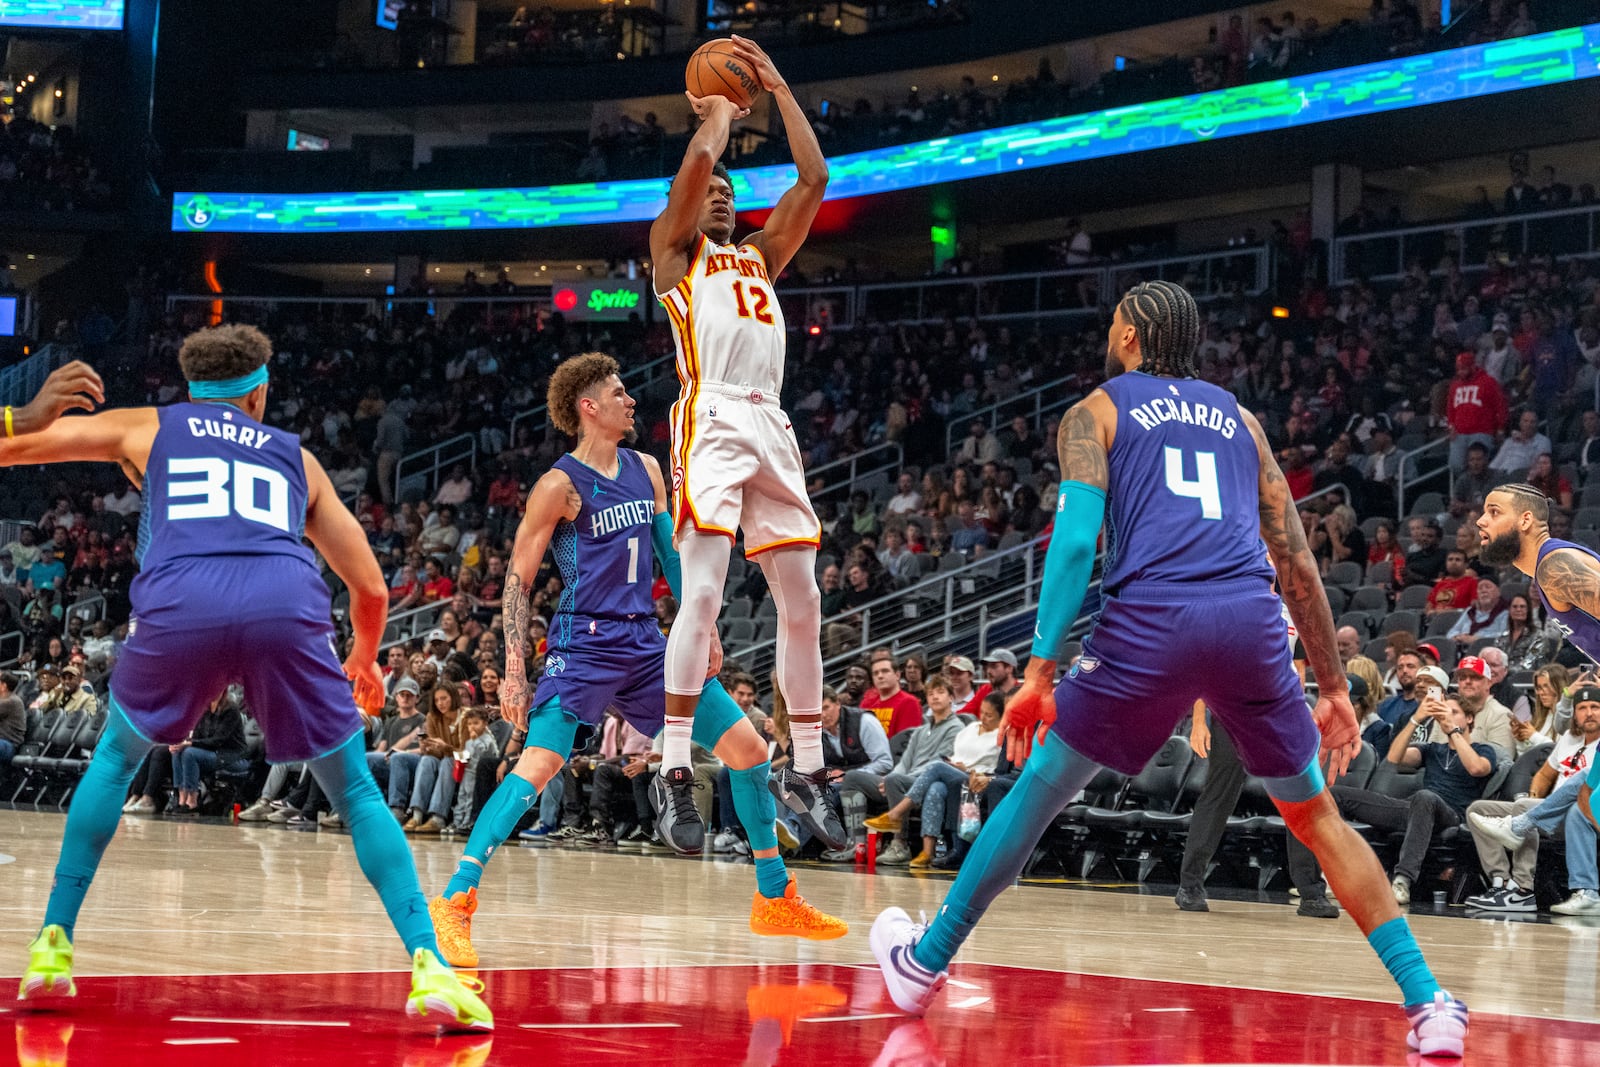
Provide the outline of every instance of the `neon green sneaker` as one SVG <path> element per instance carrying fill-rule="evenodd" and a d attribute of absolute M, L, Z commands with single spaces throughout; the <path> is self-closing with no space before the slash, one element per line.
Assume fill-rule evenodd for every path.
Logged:
<path fill-rule="evenodd" d="M 484 987 L 480 980 L 460 976 L 443 964 L 431 950 L 418 949 L 413 956 L 413 986 L 407 1004 L 407 1014 L 415 1018 L 432 1021 L 431 1016 L 436 1015 L 439 1028 L 447 1031 L 468 1032 L 488 1031 L 494 1029 L 493 1014 L 479 996 Z"/>
<path fill-rule="evenodd" d="M 18 1000 L 32 1000 L 50 997 L 75 997 L 76 989 L 71 973 L 74 949 L 63 927 L 59 925 L 45 926 L 29 947 L 30 962 L 22 978 L 18 995 Z"/>

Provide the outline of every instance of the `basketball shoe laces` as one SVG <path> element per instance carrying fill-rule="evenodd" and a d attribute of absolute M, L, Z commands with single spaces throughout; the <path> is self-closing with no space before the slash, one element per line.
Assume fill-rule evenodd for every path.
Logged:
<path fill-rule="evenodd" d="M 692 779 L 682 782 L 669 782 L 668 792 L 675 819 L 680 822 L 689 822 L 698 820 L 698 814 L 692 791 L 704 787 L 704 783 L 699 780 Z"/>

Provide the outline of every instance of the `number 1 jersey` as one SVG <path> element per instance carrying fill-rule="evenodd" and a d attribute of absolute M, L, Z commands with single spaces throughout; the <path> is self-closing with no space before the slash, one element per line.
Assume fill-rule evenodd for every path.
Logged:
<path fill-rule="evenodd" d="M 1114 596 L 1131 583 L 1201 583 L 1259 576 L 1269 585 L 1275 576 L 1259 534 L 1259 454 L 1233 394 L 1202 380 L 1157 377 L 1133 370 L 1110 379 L 1102 387 L 1118 410 L 1115 438 L 1109 456 L 1103 593 Z"/>
<path fill-rule="evenodd" d="M 225 404 L 178 403 L 158 409 L 159 429 L 153 443 L 144 475 L 144 506 L 140 522 L 136 557 L 146 575 L 171 561 L 184 558 L 287 556 L 314 567 L 314 554 L 302 543 L 308 491 L 300 443 L 295 435 L 258 423 L 239 409 Z"/>
<path fill-rule="evenodd" d="M 655 490 L 640 454 L 628 448 L 617 449 L 618 468 L 613 478 L 586 465 L 568 453 L 558 457 L 553 466 L 566 474 L 583 501 L 575 519 L 558 521 L 551 545 L 563 584 L 557 611 L 558 615 L 605 619 L 653 618 L 653 550 L 651 538 L 655 509 Z M 570 624 L 559 619 L 552 624 L 552 644 L 562 644 L 562 628 Z"/>

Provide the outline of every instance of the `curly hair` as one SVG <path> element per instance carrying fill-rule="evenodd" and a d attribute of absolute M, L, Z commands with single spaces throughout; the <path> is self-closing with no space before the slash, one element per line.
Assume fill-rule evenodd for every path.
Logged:
<path fill-rule="evenodd" d="M 188 381 L 216 381 L 234 378 L 249 374 L 270 361 L 273 351 L 271 342 L 261 330 L 251 325 L 230 324 L 205 328 L 188 335 L 182 343 L 178 357 L 182 372 Z"/>
<path fill-rule="evenodd" d="M 595 387 L 620 371 L 618 363 L 611 357 L 599 352 L 591 352 L 574 356 L 559 365 L 550 378 L 547 394 L 547 410 L 551 421 L 561 432 L 573 437 L 579 436 L 581 429 L 578 401 L 590 393 Z"/>

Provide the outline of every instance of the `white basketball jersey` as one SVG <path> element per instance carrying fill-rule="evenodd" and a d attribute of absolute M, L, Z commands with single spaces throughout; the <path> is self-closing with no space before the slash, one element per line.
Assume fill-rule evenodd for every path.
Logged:
<path fill-rule="evenodd" d="M 656 293 L 673 326 L 680 382 L 720 382 L 750 388 L 776 400 L 781 390 L 786 348 L 786 326 L 761 252 L 751 245 L 719 245 L 702 234 L 697 241 L 684 279 L 667 294 Z"/>

